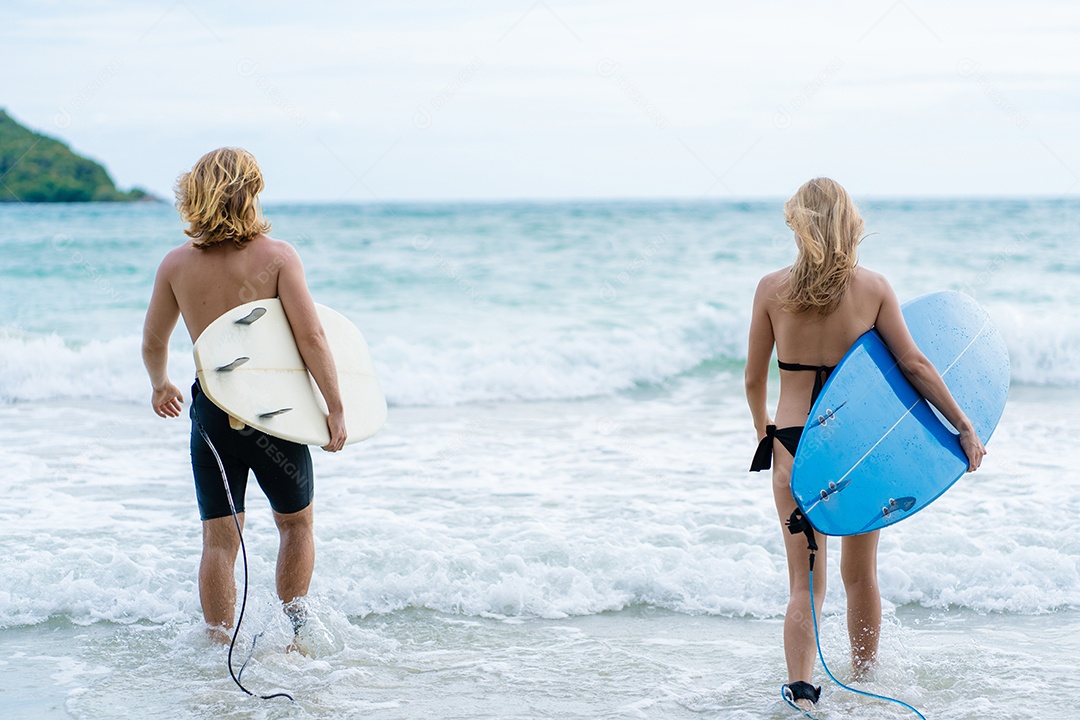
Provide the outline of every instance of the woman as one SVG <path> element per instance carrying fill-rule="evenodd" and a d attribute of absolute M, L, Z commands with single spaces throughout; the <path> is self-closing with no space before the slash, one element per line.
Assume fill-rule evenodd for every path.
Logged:
<path fill-rule="evenodd" d="M 958 429 L 969 472 L 977 469 L 986 452 L 971 423 L 953 399 L 937 371 L 913 343 L 892 288 L 882 275 L 857 266 L 857 247 L 862 238 L 864 222 L 846 191 L 832 179 L 818 178 L 805 183 L 785 205 L 785 218 L 794 235 L 799 254 L 793 265 L 763 276 L 753 302 L 744 388 L 760 446 L 753 470 L 768 468 L 770 444 L 773 455 L 773 494 L 780 521 L 786 521 L 797 508 L 789 487 L 793 456 L 810 408 L 829 373 L 860 335 L 875 327 L 912 385 Z M 878 531 L 842 539 L 841 573 L 848 600 L 847 620 L 854 671 L 860 675 L 875 662 L 882 614 L 876 571 Z M 790 597 L 785 617 L 784 642 L 788 674 L 786 692 L 805 710 L 817 701 L 821 689 L 810 684 L 815 658 L 815 640 L 810 608 L 809 563 L 805 538 L 783 530 L 788 565 Z M 777 350 L 781 384 L 774 425 L 766 406 L 768 370 L 774 344 Z M 818 613 L 826 591 L 826 547 L 822 537 L 812 591 Z"/>

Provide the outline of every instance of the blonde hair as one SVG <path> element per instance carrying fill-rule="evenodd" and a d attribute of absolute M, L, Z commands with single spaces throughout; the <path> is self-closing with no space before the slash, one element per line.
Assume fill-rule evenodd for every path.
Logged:
<path fill-rule="evenodd" d="M 264 187 L 263 177 L 254 156 L 242 149 L 225 147 L 209 152 L 199 159 L 191 170 L 180 175 L 175 186 L 176 206 L 181 218 L 190 225 L 184 230 L 196 248 L 205 249 L 229 239 L 239 248 L 258 235 L 269 231 L 271 225 L 263 218 L 257 197 Z"/>
<path fill-rule="evenodd" d="M 824 316 L 830 313 L 839 305 L 851 281 L 858 261 L 857 248 L 863 237 L 864 221 L 847 192 L 840 184 L 828 178 L 815 178 L 802 185 L 784 206 L 785 219 L 799 239 L 799 254 L 791 269 L 787 286 L 780 297 L 783 309 L 796 313 L 814 309 Z"/>

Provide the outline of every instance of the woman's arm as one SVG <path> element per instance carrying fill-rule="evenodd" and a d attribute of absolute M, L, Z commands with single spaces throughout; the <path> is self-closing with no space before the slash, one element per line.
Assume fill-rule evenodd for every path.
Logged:
<path fill-rule="evenodd" d="M 294 248 L 283 242 L 284 249 L 284 262 L 279 272 L 278 283 L 278 295 L 290 324 L 300 354 L 326 402 L 329 413 L 327 423 L 331 439 L 323 449 L 333 452 L 341 450 L 347 438 L 343 407 L 335 364 L 313 300 L 307 287 L 302 263 Z"/>
<path fill-rule="evenodd" d="M 179 307 L 169 277 L 172 262 L 170 253 L 162 262 L 157 272 L 151 298 L 144 323 L 142 347 L 143 361 L 151 380 L 153 389 L 152 406 L 156 414 L 162 417 L 176 417 L 180 415 L 183 399 L 182 392 L 168 379 L 168 343 L 180 315 Z"/>
<path fill-rule="evenodd" d="M 747 400 L 753 419 L 756 434 L 759 441 L 766 433 L 766 426 L 773 423 L 767 412 L 767 391 L 768 369 L 775 340 L 773 330 L 766 303 L 770 289 L 765 277 L 759 283 L 753 303 L 748 343 L 747 358 L 744 374 L 745 391 Z"/>
<path fill-rule="evenodd" d="M 969 461 L 968 472 L 976 470 L 987 452 L 975 433 L 973 425 L 952 396 L 937 370 L 915 344 L 905 323 L 896 295 L 887 281 L 882 276 L 883 296 L 875 327 L 889 349 L 897 360 L 902 372 L 916 390 L 939 410 L 944 416 L 960 433 L 960 443 Z"/>

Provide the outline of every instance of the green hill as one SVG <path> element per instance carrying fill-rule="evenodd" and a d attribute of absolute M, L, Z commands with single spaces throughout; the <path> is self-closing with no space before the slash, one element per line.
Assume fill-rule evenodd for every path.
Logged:
<path fill-rule="evenodd" d="M 156 200 L 153 196 L 137 188 L 127 192 L 119 191 L 103 166 L 98 163 L 75 154 L 64 143 L 33 131 L 21 125 L 0 108 L 0 202 L 67 202 Z"/>

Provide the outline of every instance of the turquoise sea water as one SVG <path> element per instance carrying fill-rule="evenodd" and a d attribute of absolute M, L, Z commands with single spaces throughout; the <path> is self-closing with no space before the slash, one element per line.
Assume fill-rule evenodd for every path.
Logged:
<path fill-rule="evenodd" d="M 748 203 L 636 202 L 271 206 L 272 233 L 298 246 L 316 299 L 343 312 L 365 331 L 391 405 L 389 423 L 377 437 L 338 456 L 316 455 L 317 568 L 312 592 L 325 633 L 316 659 L 283 654 L 286 627 L 273 603 L 274 530 L 257 489 L 248 494 L 253 613 L 244 637 L 264 632 L 245 678 L 258 691 L 282 687 L 297 694 L 297 706 L 251 701 L 232 686 L 221 653 L 202 642 L 195 580 L 200 531 L 187 462 L 187 421 L 155 418 L 139 353 L 141 323 L 158 260 L 184 238 L 174 209 L 157 205 L 0 206 L 0 464 L 9 472 L 0 504 L 0 555 L 7 573 L 0 587 L 0 706 L 20 717 L 788 717 L 777 690 L 784 677 L 779 621 L 787 595 L 783 549 L 766 479 L 745 473 L 755 443 L 740 384 L 749 306 L 758 277 L 791 261 L 795 249 L 777 201 Z M 880 573 L 886 613 L 882 666 L 869 688 L 899 696 L 935 717 L 1073 717 L 1066 699 L 1080 690 L 1072 669 L 1080 657 L 1066 639 L 1080 627 L 1080 545 L 1072 528 L 1080 508 L 1080 477 L 1062 440 L 1080 431 L 1080 252 L 1076 245 L 1080 203 L 1024 200 L 866 200 L 862 265 L 886 273 L 902 301 L 936 289 L 963 289 L 985 306 L 1008 341 L 1013 391 L 984 469 L 963 479 L 932 508 L 882 535 Z M 838 568 L 831 567 L 822 642 L 835 671 L 848 674 Z M 902 712 L 828 690 L 824 717 L 904 717 Z M 193 374 L 188 337 L 178 329 L 172 345 L 172 379 L 184 388 Z"/>

